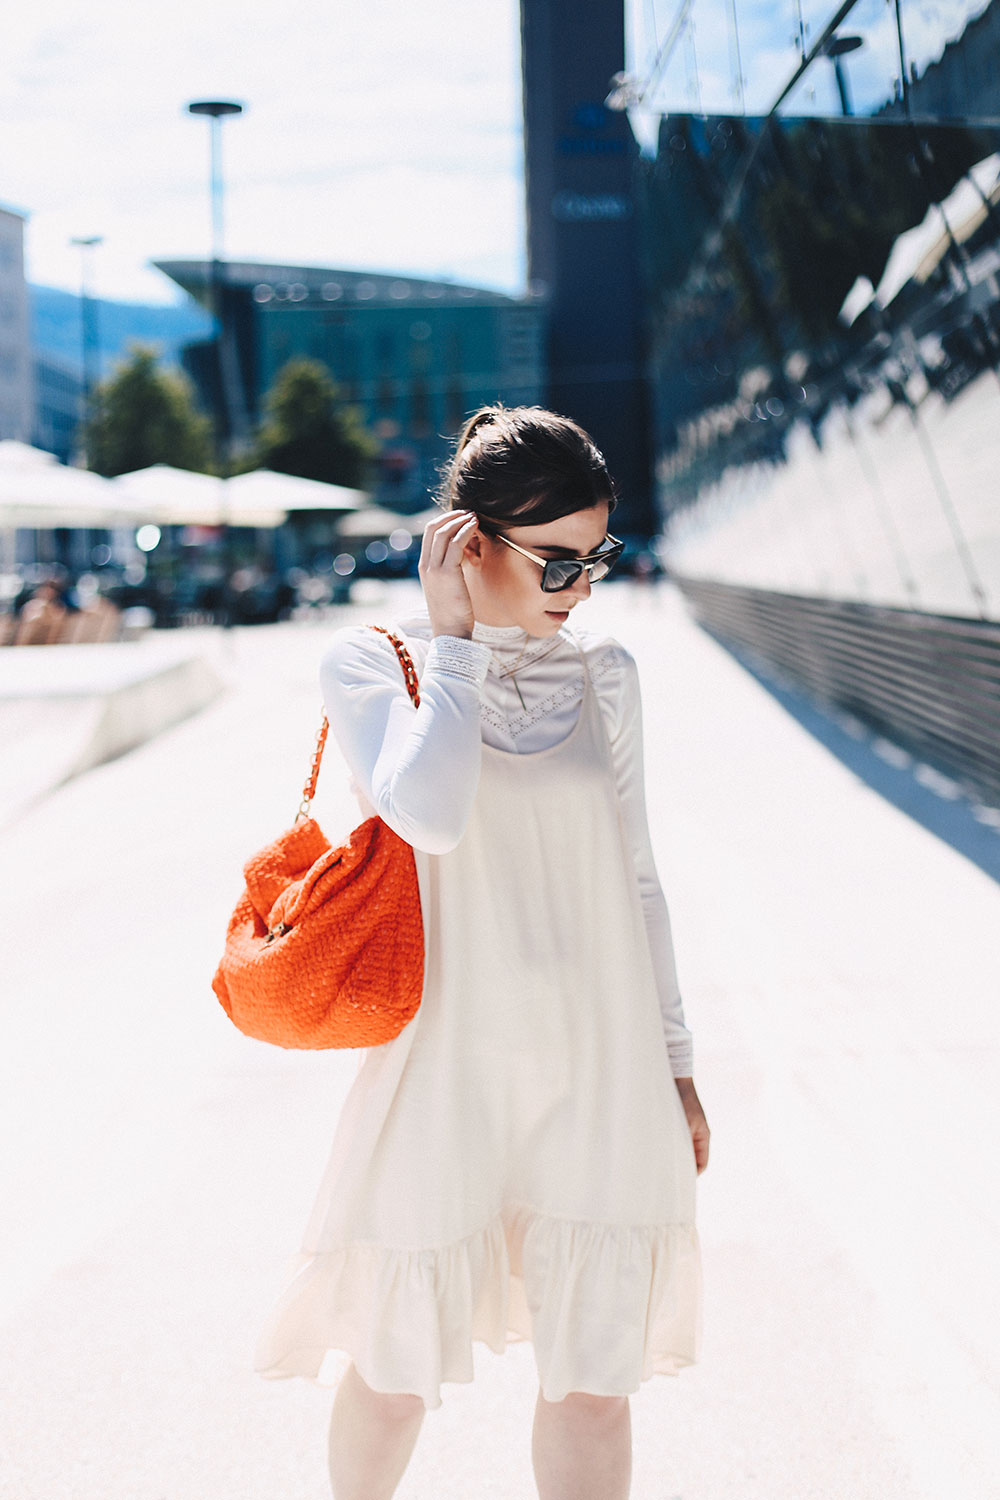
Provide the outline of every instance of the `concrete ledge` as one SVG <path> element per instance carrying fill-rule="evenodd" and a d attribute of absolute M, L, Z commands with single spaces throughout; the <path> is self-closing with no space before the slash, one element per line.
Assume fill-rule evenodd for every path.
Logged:
<path fill-rule="evenodd" d="M 199 711 L 218 696 L 225 684 L 205 657 L 184 640 L 155 638 L 135 642 L 2 648 L 0 652 L 0 827 L 10 823 L 25 807 L 75 776 L 143 744 L 163 730 Z"/>

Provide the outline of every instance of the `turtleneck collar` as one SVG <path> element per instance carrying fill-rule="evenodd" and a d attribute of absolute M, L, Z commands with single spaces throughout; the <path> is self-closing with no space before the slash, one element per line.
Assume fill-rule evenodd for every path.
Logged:
<path fill-rule="evenodd" d="M 527 632 L 519 625 L 503 626 L 492 626 L 476 620 L 473 627 L 473 639 L 485 643 L 495 651 L 513 648 L 522 649 L 528 640 Z"/>
<path fill-rule="evenodd" d="M 507 660 L 520 656 L 526 662 L 534 661 L 539 654 L 546 655 L 563 640 L 563 631 L 552 637 L 530 637 L 521 626 L 493 626 L 474 620 L 472 639 L 488 646 L 499 667 Z M 397 625 L 405 631 L 408 626 L 424 630 L 429 626 L 429 617 L 425 608 L 416 611 L 410 616 L 397 620 Z"/>
<path fill-rule="evenodd" d="M 533 637 L 520 626 L 490 626 L 476 620 L 473 629 L 473 640 L 486 644 L 490 650 L 494 670 L 502 677 L 509 671 L 519 670 L 547 657 L 565 642 L 561 632 L 551 637 Z"/>

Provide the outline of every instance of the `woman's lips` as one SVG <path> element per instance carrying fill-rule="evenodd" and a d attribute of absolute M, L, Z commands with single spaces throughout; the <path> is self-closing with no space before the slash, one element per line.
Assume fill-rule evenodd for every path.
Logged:
<path fill-rule="evenodd" d="M 546 610 L 546 613 L 551 617 L 562 621 L 568 618 L 569 610 L 557 611 Z"/>

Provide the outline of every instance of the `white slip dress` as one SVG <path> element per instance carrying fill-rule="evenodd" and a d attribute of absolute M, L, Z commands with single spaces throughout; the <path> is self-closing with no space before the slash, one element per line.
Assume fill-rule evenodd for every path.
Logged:
<path fill-rule="evenodd" d="M 671 1374 L 699 1359 L 703 1276 L 695 1213 L 697 1171 L 689 1128 L 669 1064 L 638 886 L 619 811 L 611 749 L 583 650 L 584 692 L 579 714 L 568 737 L 538 752 L 507 752 L 484 743 L 477 795 L 462 840 L 446 854 L 415 853 L 425 930 L 425 987 L 420 1009 L 396 1039 L 366 1051 L 339 1118 L 330 1157 L 301 1246 L 287 1266 L 285 1285 L 258 1339 L 253 1368 L 264 1377 L 301 1376 L 327 1386 L 345 1351 L 375 1391 L 419 1394 L 428 1408 L 441 1406 L 441 1383 L 473 1380 L 473 1340 L 501 1353 L 514 1340 L 532 1340 L 542 1395 L 556 1402 L 571 1392 L 628 1395 L 654 1373 Z"/>

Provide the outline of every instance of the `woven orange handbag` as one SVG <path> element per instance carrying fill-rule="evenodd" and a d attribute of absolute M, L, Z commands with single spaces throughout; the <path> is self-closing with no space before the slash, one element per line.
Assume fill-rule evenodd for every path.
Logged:
<path fill-rule="evenodd" d="M 229 920 L 222 957 L 211 985 L 233 1023 L 245 1034 L 289 1049 L 368 1048 L 394 1039 L 417 1011 L 422 997 L 425 949 L 419 891 L 412 847 L 376 816 L 365 820 L 340 847 L 333 848 L 309 813 L 329 726 L 324 714 L 302 802 L 293 826 L 249 859 L 243 868 L 246 886 Z M 389 637 L 399 658 L 408 692 L 416 708 L 420 700 L 414 664 L 401 640 L 383 627 L 369 626 Z"/>

